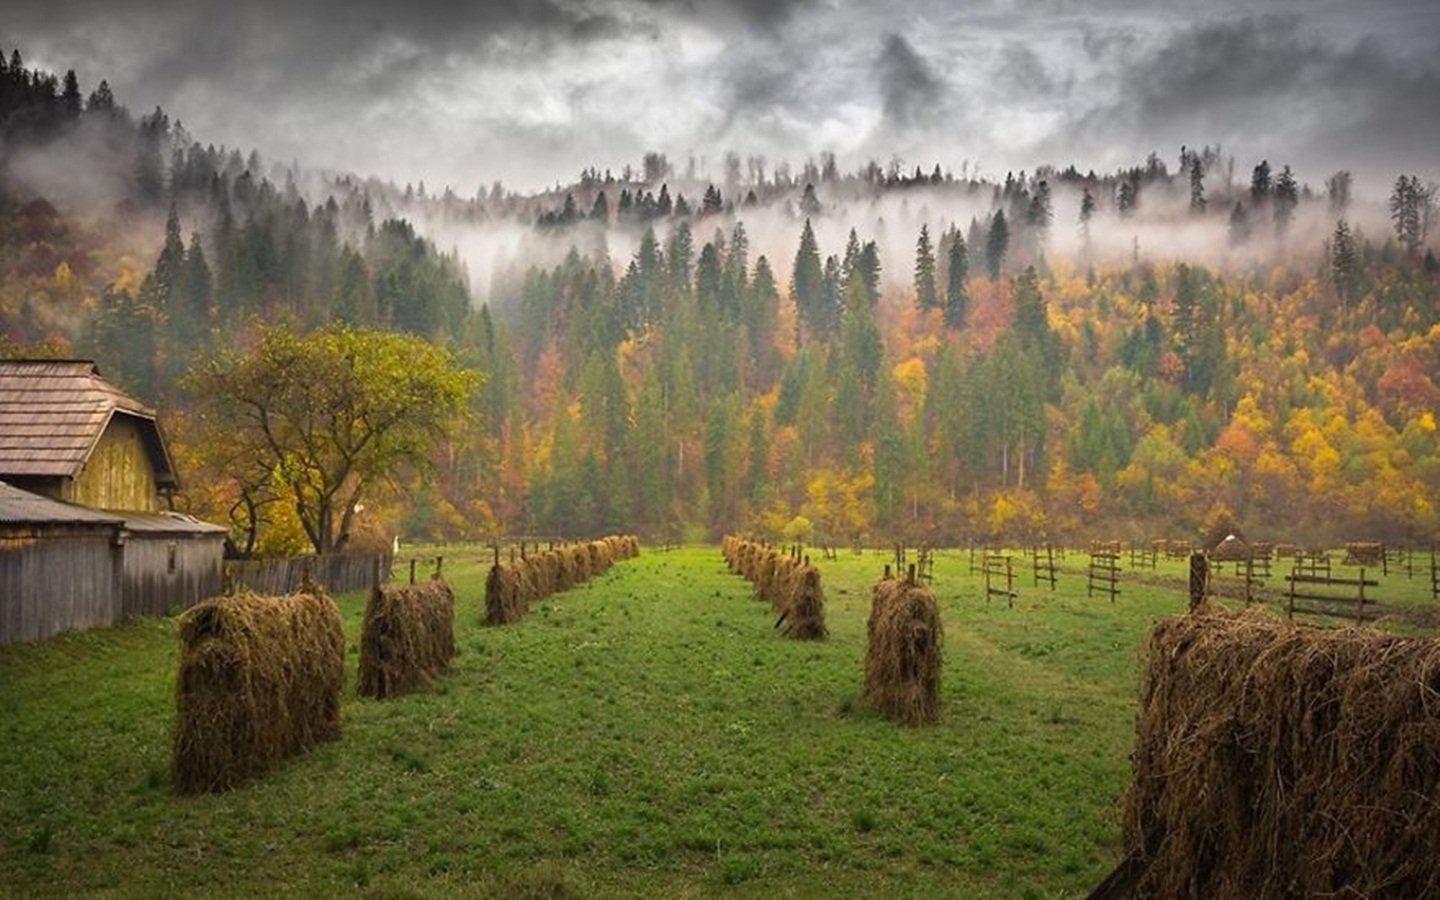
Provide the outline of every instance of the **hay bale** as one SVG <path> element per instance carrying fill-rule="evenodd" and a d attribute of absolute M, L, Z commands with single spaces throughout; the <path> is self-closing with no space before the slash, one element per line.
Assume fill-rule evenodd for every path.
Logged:
<path fill-rule="evenodd" d="M 436 579 L 429 582 L 413 585 L 390 584 L 378 586 L 372 591 L 366 607 L 362 627 L 357 691 L 362 696 L 384 699 L 430 684 L 447 671 L 455 650 L 453 622 L 454 616 L 454 594 L 445 581 Z"/>
<path fill-rule="evenodd" d="M 816 640 L 825 638 L 828 634 L 824 621 L 824 599 L 819 570 L 812 565 L 806 564 L 797 569 L 791 583 L 781 620 L 785 636 L 793 639 Z"/>
<path fill-rule="evenodd" d="M 227 790 L 289 757 L 340 735 L 340 693 L 344 678 L 344 638 L 339 611 L 330 598 L 319 592 L 280 597 L 245 595 L 215 598 L 196 605 L 180 618 L 181 655 L 177 687 L 177 718 L 173 744 L 172 774 L 175 791 L 184 794 Z"/>
<path fill-rule="evenodd" d="M 934 724 L 939 719 L 943 630 L 935 597 L 928 589 L 911 582 L 886 579 L 878 583 L 872 593 L 872 611 L 867 627 L 869 637 L 864 672 L 864 692 L 867 700 L 881 715 L 906 725 Z"/>
<path fill-rule="evenodd" d="M 486 624 L 494 626 L 512 623 L 521 620 L 528 610 L 515 567 L 509 564 L 501 563 L 491 567 L 486 583 Z"/>
<path fill-rule="evenodd" d="M 1138 871 L 1135 896 L 1198 897 L 1420 897 L 1440 894 L 1440 686 L 1440 642 L 1357 629 L 1326 630 L 1293 625 L 1257 611 L 1208 611 L 1158 620 L 1149 638 L 1130 786 L 1123 815 L 1126 845 Z"/>

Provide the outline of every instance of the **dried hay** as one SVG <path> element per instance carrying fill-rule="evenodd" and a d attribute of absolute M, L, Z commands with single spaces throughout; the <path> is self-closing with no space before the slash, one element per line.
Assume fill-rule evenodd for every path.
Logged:
<path fill-rule="evenodd" d="M 413 585 L 390 584 L 377 586 L 372 591 L 366 607 L 362 627 L 357 691 L 362 696 L 385 699 L 429 684 L 447 671 L 455 650 L 453 625 L 454 613 L 454 593 L 445 581 L 436 579 L 429 582 Z"/>
<path fill-rule="evenodd" d="M 1385 544 L 1377 542 L 1352 542 L 1345 545 L 1345 556 L 1341 564 L 1349 565 L 1370 566 L 1383 566 L 1385 556 Z"/>
<path fill-rule="evenodd" d="M 807 564 L 797 568 L 791 583 L 788 599 L 782 614 L 783 632 L 786 637 L 807 640 L 824 639 L 828 634 L 824 620 L 824 599 L 819 570 L 812 565 Z"/>
<path fill-rule="evenodd" d="M 518 574 L 513 564 L 500 563 L 492 566 L 486 581 L 486 625 L 503 625 L 518 621 L 528 612 L 528 604 L 524 598 Z"/>
<path fill-rule="evenodd" d="M 1125 801 L 1123 833 L 1138 875 L 1135 896 L 1196 897 L 1422 897 L 1440 893 L 1440 642 L 1357 629 L 1325 630 L 1293 625 L 1257 611 L 1207 611 L 1158 620 L 1149 638 L 1130 788 Z"/>
<path fill-rule="evenodd" d="M 593 541 L 572 544 L 537 552 L 527 557 L 492 567 L 486 587 L 486 624 L 499 625 L 517 621 L 527 614 L 532 604 L 554 593 L 568 590 L 609 569 L 618 558 L 628 558 L 638 555 L 638 539 L 632 536 L 610 536 Z"/>
<path fill-rule="evenodd" d="M 905 725 L 933 724 L 939 717 L 943 632 L 937 601 L 929 590 L 910 581 L 885 579 L 876 584 L 872 592 L 872 611 L 867 625 L 868 641 L 864 675 L 864 691 L 867 701 L 882 715 Z"/>
<path fill-rule="evenodd" d="M 316 592 L 280 597 L 244 595 L 213 598 L 195 606 L 180 618 L 181 655 L 177 687 L 177 718 L 173 744 L 172 773 L 175 791 L 184 794 L 227 790 L 288 757 L 308 750 L 320 742 L 340 736 L 340 693 L 344 678 L 344 637 L 338 609 L 328 595 Z"/>

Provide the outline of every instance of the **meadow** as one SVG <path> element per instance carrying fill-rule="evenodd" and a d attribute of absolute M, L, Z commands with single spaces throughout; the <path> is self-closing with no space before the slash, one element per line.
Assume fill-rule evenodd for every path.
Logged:
<path fill-rule="evenodd" d="M 474 547 L 441 550 L 457 599 L 457 656 L 452 672 L 431 690 L 381 702 L 355 696 L 355 665 L 363 595 L 339 596 L 348 642 L 342 737 L 224 795 L 176 797 L 169 772 L 178 640 L 174 619 L 151 619 L 0 652 L 0 896 L 161 895 L 578 896 L 1084 896 L 1121 856 L 1118 809 L 1128 779 L 1143 639 L 1154 618 L 1185 609 L 1182 560 L 1161 560 L 1157 572 L 1123 572 L 1120 598 L 1085 597 L 1084 554 L 1063 561 L 1057 591 L 1032 586 L 1028 562 L 1016 561 L 1018 601 L 988 600 L 963 551 L 938 553 L 934 584 L 946 628 L 942 723 L 932 728 L 904 729 L 868 711 L 859 695 L 870 587 L 888 558 L 869 553 L 822 562 L 830 637 L 822 642 L 784 640 L 747 582 L 727 571 L 717 547 L 649 549 L 580 587 L 539 601 L 521 623 L 482 627 L 487 552 Z M 1375 595 L 1415 615 L 1428 607 L 1428 572 L 1385 577 Z"/>

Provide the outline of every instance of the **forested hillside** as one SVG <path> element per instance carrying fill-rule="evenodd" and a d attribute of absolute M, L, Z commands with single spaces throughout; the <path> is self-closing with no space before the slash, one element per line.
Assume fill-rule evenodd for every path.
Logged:
<path fill-rule="evenodd" d="M 186 376 L 198 363 L 284 319 L 304 330 L 333 320 L 424 335 L 485 375 L 466 421 L 425 483 L 395 484 L 373 527 L 415 538 L 634 531 L 650 536 L 713 536 L 736 529 L 817 541 L 960 541 L 1182 536 L 1225 514 L 1254 534 L 1301 541 L 1370 538 L 1416 543 L 1440 537 L 1440 279 L 1430 229 L 1434 189 L 1401 174 L 1383 197 L 1354 197 L 1348 172 L 1321 174 L 1313 189 L 1285 164 L 1237 163 L 1219 147 L 1183 148 L 1174 172 L 1155 154 L 1137 168 L 1105 174 L 1053 168 L 991 180 L 967 169 L 871 163 L 847 174 L 829 156 L 792 168 L 729 155 L 713 178 L 694 160 L 679 168 L 657 153 L 617 173 L 590 169 L 570 184 L 526 195 L 494 185 L 467 196 L 265 163 L 251 152 L 205 145 L 160 110 L 134 118 L 102 83 L 86 95 L 77 78 L 27 70 L 17 51 L 0 68 L 0 352 L 95 356 L 105 373 L 161 408 L 187 470 L 190 507 L 223 522 L 235 491 Z M 282 502 L 269 504 L 262 548 L 283 549 L 297 531 Z"/>

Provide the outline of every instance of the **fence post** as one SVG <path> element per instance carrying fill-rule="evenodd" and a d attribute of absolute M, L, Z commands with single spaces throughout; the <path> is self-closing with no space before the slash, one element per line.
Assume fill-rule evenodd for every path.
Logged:
<path fill-rule="evenodd" d="M 435 574 L 434 575 L 433 580 L 440 580 L 442 576 L 443 562 L 443 555 L 437 555 L 436 560 Z"/>
<path fill-rule="evenodd" d="M 410 561 L 409 574 L 409 583 L 414 586 L 416 577 L 416 566 L 417 560 L 413 557 Z"/>
<path fill-rule="evenodd" d="M 1192 612 L 1203 604 L 1208 590 L 1208 561 L 1202 553 L 1193 553 L 1190 558 L 1189 583 L 1189 607 Z"/>

